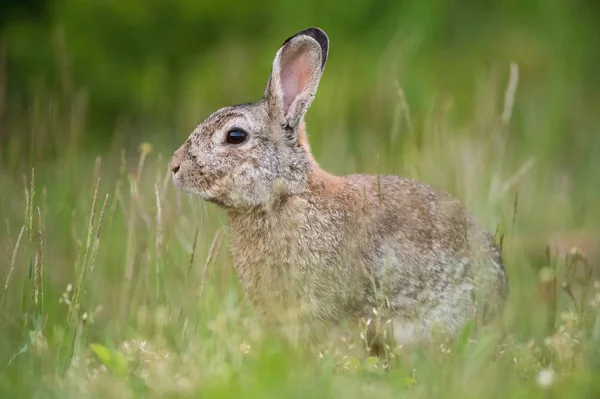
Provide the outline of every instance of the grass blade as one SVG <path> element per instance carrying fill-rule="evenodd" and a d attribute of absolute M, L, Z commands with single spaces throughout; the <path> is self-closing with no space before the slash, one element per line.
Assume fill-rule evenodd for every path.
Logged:
<path fill-rule="evenodd" d="M 15 267 L 16 260 L 21 241 L 26 227 L 27 226 L 23 225 L 20 231 L 14 248 L 11 257 L 9 271 L 6 278 L 5 282 L 4 291 L 2 297 L 0 301 L 0 310 L 3 307 L 6 296 L 10 282 L 11 277 L 14 271 Z"/>

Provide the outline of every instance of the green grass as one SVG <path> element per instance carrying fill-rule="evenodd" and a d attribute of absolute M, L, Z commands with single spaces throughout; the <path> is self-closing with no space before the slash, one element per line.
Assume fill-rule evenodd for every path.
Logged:
<path fill-rule="evenodd" d="M 161 112 L 173 114 L 174 122 L 153 126 L 152 111 L 167 100 L 151 103 L 163 81 L 147 88 L 148 122 L 136 124 L 123 116 L 99 151 L 82 144 L 107 126 L 87 117 L 95 97 L 88 102 L 85 88 L 59 94 L 35 84 L 25 109 L 11 108 L 0 178 L 0 396 L 5 397 L 410 397 L 478 398 L 483 397 L 598 397 L 600 393 L 600 269 L 597 254 L 546 250 L 550 233 L 581 232 L 592 241 L 598 237 L 600 187 L 594 172 L 600 170 L 598 123 L 594 105 L 600 104 L 577 73 L 584 62 L 565 57 L 538 36 L 519 29 L 493 30 L 497 35 L 482 36 L 447 48 L 415 27 L 427 19 L 422 18 L 405 29 L 415 34 L 383 40 L 384 33 L 371 32 L 378 45 L 371 51 L 368 42 L 335 41 L 319 93 L 306 119 L 314 155 L 325 168 L 337 174 L 364 172 L 413 176 L 459 197 L 501 242 L 510 280 L 510 294 L 502 318 L 486 329 L 466 330 L 456 342 L 437 341 L 424 348 L 391 348 L 386 360 L 367 358 L 360 326 L 311 349 L 295 347 L 273 332 L 265 331 L 242 293 L 229 252 L 225 213 L 173 188 L 167 168 L 169 157 L 195 125 L 218 106 L 257 98 L 267 78 L 269 62 L 281 40 L 255 43 L 256 53 L 230 42 L 203 59 L 189 59 L 199 70 L 185 72 L 173 105 Z M 572 54 L 584 54 L 585 42 L 578 40 Z M 227 55 L 245 63 L 222 63 Z M 428 11 L 415 6 L 412 16 Z M 559 24 L 560 32 L 573 32 Z"/>

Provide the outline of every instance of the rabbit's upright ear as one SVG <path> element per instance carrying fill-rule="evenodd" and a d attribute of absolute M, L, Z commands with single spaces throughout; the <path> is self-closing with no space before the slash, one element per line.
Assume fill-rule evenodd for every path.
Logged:
<path fill-rule="evenodd" d="M 316 93 L 320 79 L 326 63 L 329 44 L 327 35 L 320 28 L 310 28 L 297 33 L 286 40 L 278 51 L 274 61 L 271 74 L 265 90 L 265 96 L 271 117 L 278 119 L 286 129 L 295 130 L 309 107 Z"/>

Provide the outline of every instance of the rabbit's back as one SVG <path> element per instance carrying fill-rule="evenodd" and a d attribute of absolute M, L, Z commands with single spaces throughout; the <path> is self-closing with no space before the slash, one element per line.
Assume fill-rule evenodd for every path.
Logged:
<path fill-rule="evenodd" d="M 375 287 L 368 295 L 367 306 L 385 303 L 396 317 L 398 323 L 416 327 L 424 333 L 436 324 L 440 324 L 443 329 L 455 332 L 470 318 L 475 316 L 475 311 L 493 312 L 495 307 L 501 303 L 506 290 L 506 275 L 499 250 L 492 242 L 492 237 L 457 200 L 418 181 L 392 176 L 351 175 L 346 178 L 357 192 L 362 187 L 368 206 L 363 216 L 369 219 L 369 249 L 365 253 L 368 260 L 368 271 L 374 277 Z"/>

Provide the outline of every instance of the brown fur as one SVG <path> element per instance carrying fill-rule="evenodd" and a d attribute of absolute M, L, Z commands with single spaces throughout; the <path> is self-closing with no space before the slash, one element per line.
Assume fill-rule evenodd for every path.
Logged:
<path fill-rule="evenodd" d="M 339 177 L 322 170 L 310 153 L 303 117 L 314 98 L 327 56 L 328 40 L 324 32 L 312 27 L 287 40 L 277 54 L 263 100 L 256 103 L 221 109 L 202 122 L 182 147 L 175 153 L 171 162 L 175 182 L 184 189 L 226 209 L 229 214 L 231 246 L 236 269 L 247 296 L 268 321 L 305 327 L 315 335 L 344 320 L 372 317 L 374 308 L 387 313 L 394 321 L 395 337 L 402 342 L 426 341 L 435 327 L 455 335 L 468 320 L 480 315 L 479 311 L 494 311 L 503 301 L 507 286 L 506 275 L 499 251 L 492 243 L 492 238 L 456 200 L 417 181 L 391 176 L 354 175 Z M 234 145 L 226 142 L 227 133 L 233 129 L 242 129 L 249 134 L 245 143 Z"/>

